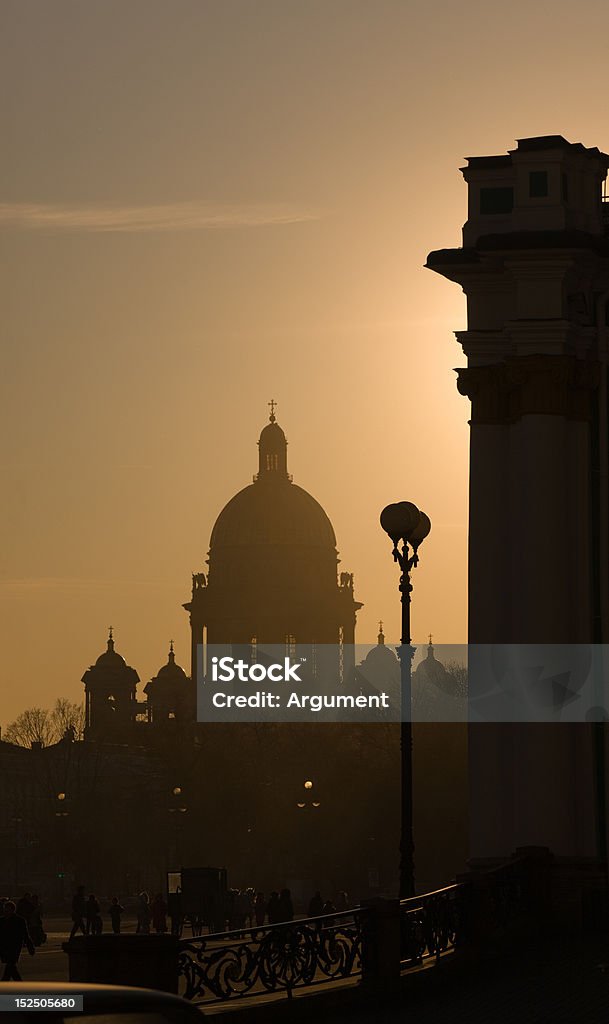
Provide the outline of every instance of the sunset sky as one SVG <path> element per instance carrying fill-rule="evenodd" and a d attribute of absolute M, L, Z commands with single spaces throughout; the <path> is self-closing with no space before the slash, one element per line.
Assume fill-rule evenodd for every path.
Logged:
<path fill-rule="evenodd" d="M 272 397 L 289 442 L 289 470 L 323 505 L 335 526 L 343 569 L 353 571 L 360 612 L 358 640 L 371 642 L 383 617 L 389 637 L 398 636 L 397 576 L 377 515 L 388 501 L 412 499 L 434 523 L 414 579 L 413 632 L 416 641 L 432 632 L 440 644 L 466 639 L 467 401 L 456 393 L 454 368 L 465 362 L 452 332 L 466 325 L 461 291 L 422 268 L 429 250 L 459 244 L 467 197 L 459 169 L 465 156 L 504 152 L 524 136 L 555 133 L 608 150 L 606 47 L 609 11 L 605 0 L 509 4 L 348 0 L 0 0 L 3 159 L 0 199 L 2 242 L 2 553 L 0 561 L 0 620 L 3 673 L 0 721 L 4 726 L 24 707 L 50 704 L 57 695 L 81 699 L 83 672 L 101 652 L 112 623 L 118 649 L 146 682 L 164 661 L 173 636 L 178 660 L 189 669 L 188 617 L 180 605 L 189 598 L 191 572 L 203 568 L 212 524 L 223 505 L 256 472 L 256 442 Z"/>

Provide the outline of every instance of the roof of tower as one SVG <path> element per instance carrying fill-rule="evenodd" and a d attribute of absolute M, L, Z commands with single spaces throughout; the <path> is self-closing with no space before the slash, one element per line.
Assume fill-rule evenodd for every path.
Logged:
<path fill-rule="evenodd" d="M 151 690 L 168 689 L 176 687 L 181 687 L 189 682 L 189 678 L 182 667 L 177 664 L 175 660 L 175 655 L 173 647 L 173 641 L 170 641 L 170 648 L 167 662 L 159 670 L 156 676 L 149 681 L 144 688 L 144 693 L 150 693 Z"/>
<path fill-rule="evenodd" d="M 89 667 L 82 678 L 82 682 L 111 677 L 123 683 L 131 683 L 139 681 L 139 677 L 135 669 L 128 665 L 123 657 L 115 650 L 112 627 L 110 627 L 106 650 L 98 657 L 94 665 Z"/>

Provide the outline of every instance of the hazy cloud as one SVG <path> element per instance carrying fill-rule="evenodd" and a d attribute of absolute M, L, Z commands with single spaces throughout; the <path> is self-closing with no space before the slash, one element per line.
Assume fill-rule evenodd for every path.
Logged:
<path fill-rule="evenodd" d="M 316 212 L 286 203 L 241 204 L 196 200 L 182 202 L 136 206 L 102 204 L 86 206 L 34 203 L 0 203 L 0 224 L 27 229 L 36 229 L 99 232 L 145 232 L 219 229 L 283 225 L 318 220 Z"/>
<path fill-rule="evenodd" d="M 174 589 L 178 588 L 183 589 L 182 585 L 166 579 L 88 579 L 76 577 L 43 577 L 22 578 L 0 579 L 0 597 L 11 593 L 39 591 L 83 589 L 88 590 L 131 586 L 152 588 L 159 587 L 165 590 L 169 587 Z"/>

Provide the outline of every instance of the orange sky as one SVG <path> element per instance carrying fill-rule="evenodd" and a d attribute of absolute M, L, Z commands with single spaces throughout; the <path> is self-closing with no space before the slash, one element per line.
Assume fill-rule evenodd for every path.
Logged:
<path fill-rule="evenodd" d="M 430 249 L 459 244 L 467 195 L 458 169 L 464 156 L 506 151 L 519 136 L 555 133 L 607 150 L 605 56 L 609 11 L 604 2 L 511 3 L 509 12 L 477 1 L 464 5 L 381 0 L 86 0 L 3 0 L 1 17 L 4 166 L 0 197 L 3 261 L 2 463 L 5 497 L 1 510 L 0 617 L 3 673 L 0 720 L 4 725 L 24 707 L 82 695 L 81 675 L 102 649 L 111 623 L 118 649 L 146 682 L 164 660 L 172 636 L 179 660 L 188 668 L 188 600 L 191 571 L 202 568 L 214 517 L 256 469 L 256 441 L 273 397 L 289 441 L 289 471 L 324 504 L 337 533 L 343 569 L 354 571 L 358 599 L 364 602 L 357 639 L 370 642 L 382 616 L 392 637 L 398 634 L 397 579 L 377 514 L 388 501 L 413 499 L 434 522 L 415 579 L 413 631 L 416 640 L 432 631 L 439 642 L 462 642 L 466 635 L 467 402 L 455 392 L 453 368 L 464 360 L 451 332 L 466 325 L 460 290 L 421 268 Z"/>

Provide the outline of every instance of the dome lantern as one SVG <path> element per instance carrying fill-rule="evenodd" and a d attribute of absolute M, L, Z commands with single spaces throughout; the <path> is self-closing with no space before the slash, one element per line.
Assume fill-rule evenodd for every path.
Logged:
<path fill-rule="evenodd" d="M 259 470 L 256 478 L 257 482 L 273 482 L 289 480 L 287 469 L 287 441 L 284 433 L 276 420 L 275 413 L 276 403 L 272 399 L 269 403 L 271 410 L 268 423 L 261 432 L 258 444 L 259 448 Z"/>

